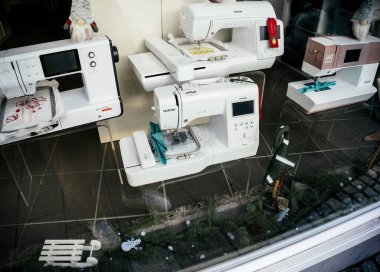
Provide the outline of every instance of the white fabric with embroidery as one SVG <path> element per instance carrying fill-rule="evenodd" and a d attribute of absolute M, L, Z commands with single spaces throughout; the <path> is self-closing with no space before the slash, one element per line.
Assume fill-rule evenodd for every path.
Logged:
<path fill-rule="evenodd" d="M 0 143 L 1 143 L 12 137 L 23 137 L 35 133 L 45 132 L 51 130 L 51 126 L 56 124 L 58 120 L 65 112 L 62 98 L 58 90 L 58 82 L 54 80 L 50 81 L 46 80 L 38 82 L 37 90 L 34 95 L 14 98 L 7 100 L 1 105 L 0 118 Z"/>

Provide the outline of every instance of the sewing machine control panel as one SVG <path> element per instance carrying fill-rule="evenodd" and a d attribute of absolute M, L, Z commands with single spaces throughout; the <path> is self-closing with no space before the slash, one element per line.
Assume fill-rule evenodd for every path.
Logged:
<path fill-rule="evenodd" d="M 254 110 L 255 100 L 248 100 L 244 101 L 238 101 L 232 103 L 232 116 L 230 124 L 230 136 L 231 141 L 230 143 L 231 147 L 244 145 L 251 144 L 257 140 L 255 136 L 256 135 L 255 131 L 257 130 L 258 126 L 258 120 Z"/>
<path fill-rule="evenodd" d="M 31 94 L 35 92 L 35 90 L 36 82 L 40 80 L 44 79 L 44 76 L 42 68 L 38 58 L 33 58 L 31 59 L 27 59 L 19 61 L 17 61 L 17 65 L 20 72 L 22 76 L 24 85 L 26 89 L 26 94 Z"/>
<path fill-rule="evenodd" d="M 273 57 L 280 56 L 282 55 L 284 51 L 283 36 L 283 24 L 280 20 L 276 20 L 277 26 L 278 47 L 271 48 L 270 45 L 270 39 L 268 31 L 267 23 L 267 19 L 259 19 L 261 20 L 256 20 L 256 33 L 257 49 L 258 59 L 272 58 Z"/>

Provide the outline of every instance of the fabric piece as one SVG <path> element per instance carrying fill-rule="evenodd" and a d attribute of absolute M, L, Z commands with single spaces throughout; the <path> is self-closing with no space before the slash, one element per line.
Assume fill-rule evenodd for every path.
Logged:
<path fill-rule="evenodd" d="M 321 82 L 317 81 L 313 84 L 311 84 L 303 88 L 297 90 L 297 93 L 305 93 L 313 91 L 321 91 L 321 90 L 331 86 L 335 86 L 336 84 L 336 82 L 335 81 L 331 81 Z"/>
<path fill-rule="evenodd" d="M 36 93 L 30 96 L 26 96 L 9 99 L 4 101 L 1 106 L 0 123 L 0 143 L 1 143 L 12 137 L 21 137 L 30 136 L 40 132 L 49 131 L 48 127 L 55 126 L 58 120 L 65 112 L 62 98 L 58 90 L 58 82 L 54 80 L 51 81 L 46 80 L 38 82 L 36 89 Z"/>
<path fill-rule="evenodd" d="M 166 165 L 167 161 L 165 154 L 167 150 L 167 148 L 164 142 L 164 140 L 162 132 L 158 124 L 151 122 L 149 122 L 150 133 L 152 141 L 153 146 L 159 159 L 162 164 Z"/>
<path fill-rule="evenodd" d="M 225 59 L 233 56 L 232 49 L 227 45 L 218 40 L 214 39 L 208 39 L 201 42 L 200 46 L 192 40 L 188 38 L 183 37 L 175 38 L 173 34 L 169 32 L 168 37 L 168 43 L 173 46 L 192 61 L 213 61 Z"/>

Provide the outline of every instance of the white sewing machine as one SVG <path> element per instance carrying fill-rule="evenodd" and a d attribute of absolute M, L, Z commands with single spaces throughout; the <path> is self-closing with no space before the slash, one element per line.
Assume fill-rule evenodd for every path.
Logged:
<path fill-rule="evenodd" d="M 356 103 L 368 100 L 372 95 L 376 93 L 376 88 L 372 85 L 374 80 L 380 59 L 380 39 L 368 35 L 367 40 L 361 41 L 349 37 L 337 36 L 323 37 L 309 38 L 306 49 L 303 63 L 302 70 L 312 76 L 317 78 L 319 82 L 335 81 L 336 85 L 327 87 L 317 91 L 309 91 L 304 93 L 296 92 L 314 81 L 308 80 L 296 82 L 292 82 L 288 84 L 287 96 L 303 108 L 308 113 L 312 113 Z"/>
<path fill-rule="evenodd" d="M 50 132 L 68 128 L 119 116 L 122 112 L 122 107 L 118 87 L 116 72 L 114 64 L 117 60 L 117 48 L 112 46 L 111 42 L 107 37 L 99 35 L 90 40 L 80 43 L 74 43 L 69 40 L 64 40 L 11 49 L 0 52 L 0 103 L 12 98 L 33 95 L 36 91 L 36 82 L 46 79 L 56 79 L 59 83 L 59 93 L 62 98 L 65 112 L 58 122 Z M 2 144 L 20 140 L 31 136 L 20 138 L 11 138 Z"/>
<path fill-rule="evenodd" d="M 145 132 L 135 132 L 132 137 L 120 139 L 120 148 L 123 162 L 129 184 L 134 187 L 196 173 L 201 171 L 210 165 L 252 156 L 256 154 L 259 142 L 259 112 L 258 87 L 254 82 L 245 77 L 228 79 L 222 78 L 195 81 L 180 85 L 173 85 L 156 88 L 154 92 L 154 107 L 155 115 L 162 130 L 168 150 L 165 155 L 167 159 L 166 165 L 159 162 L 156 154 L 152 154 Z M 189 126 L 190 122 L 201 117 L 208 117 L 211 116 L 209 123 Z M 172 134 L 179 134 L 179 142 L 173 142 Z"/>
<path fill-rule="evenodd" d="M 146 91 L 151 91 L 156 87 L 197 79 L 201 79 L 220 76 L 226 76 L 230 74 L 272 67 L 276 57 L 283 54 L 284 44 L 283 23 L 277 19 L 273 8 L 269 2 L 263 1 L 247 2 L 226 3 L 220 4 L 206 3 L 190 4 L 183 7 L 180 14 L 180 23 L 182 31 L 187 38 L 176 38 L 172 37 L 167 41 L 157 37 L 145 39 L 145 45 L 151 52 L 127 56 L 138 79 Z M 220 29 L 233 29 L 231 42 L 223 43 L 212 38 Z M 267 22 L 268 18 L 272 18 L 271 38 L 269 38 Z M 274 42 L 274 46 L 270 48 L 270 40 Z M 197 46 L 207 51 L 196 50 Z"/>

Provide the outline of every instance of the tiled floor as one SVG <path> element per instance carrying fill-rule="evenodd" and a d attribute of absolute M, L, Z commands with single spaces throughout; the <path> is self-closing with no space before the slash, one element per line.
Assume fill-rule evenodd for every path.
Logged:
<path fill-rule="evenodd" d="M 155 190 L 162 193 L 161 184 L 155 184 L 141 188 L 134 188 L 128 185 L 122 166 L 118 143 L 114 154 L 110 143 L 99 144 L 97 128 L 93 127 L 37 140 L 27 141 L 2 147 L 2 155 L 0 159 L 0 261 L 0 271 L 8 266 L 28 263 L 28 271 L 39 270 L 43 264 L 37 262 L 40 249 L 45 239 L 83 238 L 90 239 L 102 228 L 117 230 L 117 226 L 125 225 L 133 219 L 150 213 L 143 196 L 149 190 Z M 291 172 L 299 179 L 308 179 L 344 167 L 351 166 L 356 169 L 361 169 L 374 149 L 374 144 L 362 141 L 364 136 L 380 128 L 380 120 L 372 119 L 370 108 L 362 104 L 313 115 L 304 115 L 285 95 L 288 82 L 302 79 L 302 77 L 279 62 L 271 69 L 265 71 L 267 77 L 260 131 L 260 146 L 256 156 L 245 160 L 226 163 L 224 173 L 219 165 L 207 168 L 202 175 L 190 177 L 164 187 L 173 209 L 199 202 L 212 195 L 228 195 L 232 192 L 243 191 L 250 189 L 261 184 L 267 166 L 271 157 L 274 134 L 278 126 L 285 124 L 291 128 L 291 138 L 289 148 L 289 159 L 297 164 Z M 20 186 L 30 206 L 26 206 L 13 180 L 6 162 L 12 167 L 15 177 L 20 178 Z M 141 267 L 135 263 L 129 265 L 131 270 Z M 178 268 L 184 268 L 187 264 L 177 261 Z M 161 205 L 157 199 L 157 203 L 149 203 L 150 208 Z M 332 209 L 326 206 L 325 213 Z M 21 162 L 26 161 L 27 169 Z"/>

